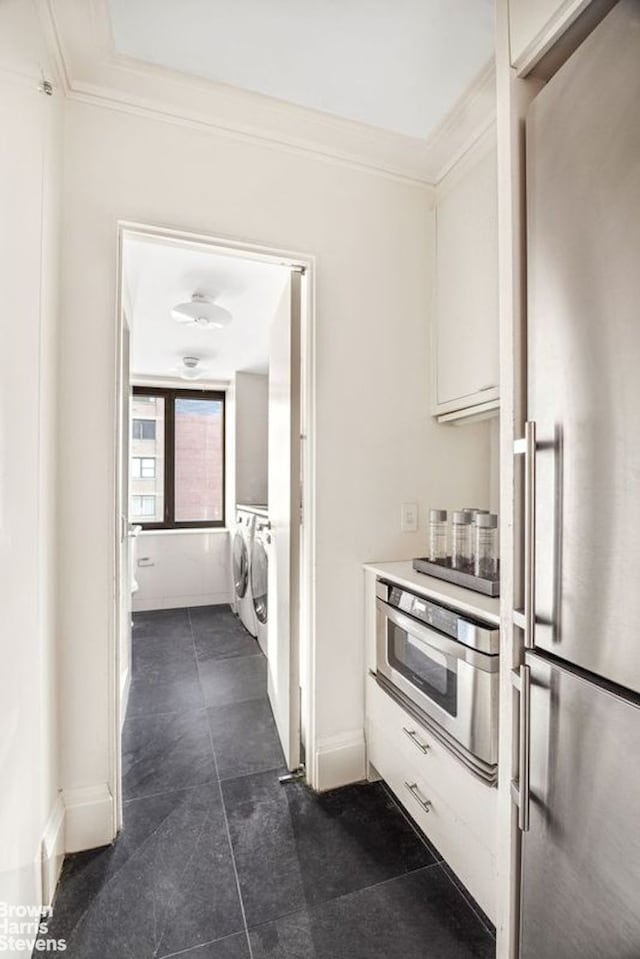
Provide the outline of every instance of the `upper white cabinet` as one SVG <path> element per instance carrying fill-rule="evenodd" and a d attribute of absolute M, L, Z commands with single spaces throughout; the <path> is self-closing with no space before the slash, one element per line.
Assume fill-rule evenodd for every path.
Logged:
<path fill-rule="evenodd" d="M 547 51 L 573 21 L 589 6 L 590 0 L 509 0 L 509 21 L 511 56 L 511 63 L 521 75 L 527 73 Z"/>
<path fill-rule="evenodd" d="M 456 419 L 487 412 L 499 406 L 498 260 L 497 225 L 497 157 L 494 127 L 450 170 L 436 188 L 436 253 L 435 320 L 433 326 L 433 412 L 435 416 Z"/>

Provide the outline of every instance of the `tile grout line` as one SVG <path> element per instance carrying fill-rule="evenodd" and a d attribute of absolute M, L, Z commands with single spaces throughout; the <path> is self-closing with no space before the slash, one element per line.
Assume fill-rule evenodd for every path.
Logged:
<path fill-rule="evenodd" d="M 228 703 L 224 703 L 217 706 L 207 704 L 203 697 L 203 705 L 199 706 L 190 706 L 185 708 L 154 712 L 150 711 L 127 717 L 127 721 L 135 722 L 149 719 L 150 717 L 157 718 L 161 716 L 165 716 L 178 715 L 191 712 L 206 711 L 213 709 L 223 709 L 231 706 L 244 704 L 248 702 L 259 702 L 268 701 L 268 695 L 256 698 L 235 700 Z M 243 658 L 253 658 L 251 657 L 238 657 L 233 660 L 237 661 Z M 221 662 L 226 662 L 229 660 L 218 660 Z M 200 683 L 200 688 L 202 692 L 202 686 Z M 199 666 L 198 668 L 198 677 L 199 675 Z"/>
<path fill-rule="evenodd" d="M 404 872 L 352 890 L 340 894 L 321 901 L 308 908 L 312 910 L 320 908 L 325 905 L 336 902 L 342 899 L 386 885 L 390 883 L 402 880 L 415 875 L 420 872 L 431 870 L 441 865 L 441 863 L 436 861 L 427 865 L 417 867 Z"/>
<path fill-rule="evenodd" d="M 305 901 L 305 905 L 300 908 L 290 911 L 255 924 L 252 928 L 257 929 L 296 915 L 302 912 L 306 912 L 310 915 L 325 907 L 343 900 L 394 882 L 400 881 L 421 872 L 429 871 L 441 866 L 441 862 L 435 862 L 425 866 L 421 866 L 395 876 L 339 894 L 312 904 Z"/>
<path fill-rule="evenodd" d="M 210 724 L 207 716 L 207 727 L 217 779 L 221 805 L 225 826 L 226 835 L 232 863 L 245 934 L 249 955 L 249 959 L 253 959 L 253 953 L 246 915 L 245 907 L 242 895 L 238 871 L 232 843 L 230 829 L 218 767 L 216 752 Z M 197 654 L 191 618 L 191 611 L 187 608 L 188 619 L 197 671 L 202 693 L 204 694 L 200 677 L 200 666 Z"/>
<path fill-rule="evenodd" d="M 157 959 L 174 959 L 178 957 L 212 945 L 215 945 L 234 938 L 239 935 L 241 935 L 241 932 L 236 932 L 229 935 L 225 936 L 199 944 L 195 946 L 191 946 L 179 951 L 157 957 Z"/>
<path fill-rule="evenodd" d="M 170 789 L 160 790 L 160 791 L 132 797 L 123 801 L 123 805 L 127 805 L 131 803 L 137 802 L 181 792 L 189 792 L 207 786 L 214 785 L 220 781 L 217 777 L 203 782 L 184 786 L 179 786 Z"/>
<path fill-rule="evenodd" d="M 444 862 L 443 858 L 437 859 L 434 856 L 434 861 L 425 865 L 417 866 L 400 873 L 373 883 L 366 884 L 357 888 L 330 897 L 313 904 L 306 903 L 300 908 L 274 916 L 267 920 L 255 924 L 251 929 L 257 929 L 305 911 L 311 913 L 331 903 L 337 902 L 350 896 L 369 891 L 386 884 L 407 878 L 421 872 L 425 872 L 439 867 L 441 872 Z M 433 849 L 429 847 L 414 825 L 408 822 L 429 853 L 433 856 Z M 261 800 L 251 800 L 253 804 Z M 264 800 L 266 804 L 274 800 Z M 263 772 L 272 772 L 276 770 L 266 770 Z M 245 777 L 235 777 L 240 779 Z"/>
<path fill-rule="evenodd" d="M 84 910 L 80 914 L 67 934 L 68 940 L 72 937 L 94 907 L 102 892 L 118 878 L 121 871 L 125 868 L 132 858 L 138 854 L 142 848 L 148 844 L 149 842 L 164 825 L 168 817 L 164 817 L 143 841 L 141 845 L 135 849 L 127 859 L 119 865 L 96 896 L 92 897 Z M 217 783 L 227 831 L 227 838 L 230 846 L 230 836 L 219 778 L 217 774 L 217 763 L 215 757 L 215 752 L 211 738 L 210 728 L 208 727 L 209 738 L 212 749 L 216 774 L 216 779 L 190 786 L 183 786 L 172 789 L 164 790 L 157 792 L 124 800 L 124 805 L 135 802 L 174 793 L 184 793 Z M 194 948 L 198 948 L 212 944 L 240 934 L 242 930 L 215 940 L 211 940 L 206 943 L 202 943 L 195 947 L 188 947 L 187 949 L 170 955 L 179 955 L 189 951 Z M 244 923 L 244 931 L 251 957 L 252 953 L 242 898 L 238 887 L 238 891 Z M 189 615 L 189 625 L 191 642 L 194 650 L 194 657 L 196 662 L 196 666 L 198 666 L 197 654 L 195 652 L 195 646 Z M 237 871 L 235 867 L 235 859 L 233 855 L 233 850 L 231 847 L 231 855 L 236 877 L 236 885 L 238 883 Z M 167 959 L 166 955 L 163 959 Z M 68 855 L 64 857 L 67 859 Z"/>
<path fill-rule="evenodd" d="M 180 881 L 188 869 L 191 862 L 197 854 L 199 840 L 206 826 L 207 818 L 201 825 L 196 838 L 195 847 L 194 851 L 188 856 L 180 874 Z M 156 935 L 153 940 L 157 942 L 152 959 L 157 959 L 157 954 L 161 947 L 167 927 L 167 919 L 164 917 L 159 940 Z M 169 899 L 167 907 L 164 911 L 169 911 L 178 892 L 174 891 L 173 895 Z M 157 929 L 157 921 L 155 917 L 156 913 L 155 908 L 155 900 L 154 902 L 154 934 Z"/>
<path fill-rule="evenodd" d="M 229 776 L 219 779 L 220 783 L 226 783 L 248 778 L 252 776 L 261 775 L 273 772 L 284 772 L 287 767 L 283 764 L 271 767 L 265 769 L 261 769 L 233 776 Z M 262 702 L 262 700 L 252 700 L 248 702 Z"/>
<path fill-rule="evenodd" d="M 181 709 L 153 712 L 147 712 L 127 717 L 127 721 L 131 721 L 134 722 L 151 718 L 151 717 L 155 719 L 162 716 L 183 715 L 181 714 L 202 711 L 207 709 L 206 705 L 202 706 L 198 706 Z"/>
<path fill-rule="evenodd" d="M 120 873 L 130 862 L 156 835 L 159 831 L 164 826 L 174 810 L 162 819 L 155 827 L 120 865 L 116 869 L 111 875 L 94 898 L 92 898 L 88 906 L 82 913 L 74 924 L 66 938 L 70 939 L 102 894 L 118 877 Z M 184 792 L 201 787 L 195 786 L 193 787 L 188 787 L 178 790 L 172 790 L 168 792 Z M 114 848 L 116 840 L 110 846 L 104 848 Z M 163 793 L 153 795 L 164 795 Z M 96 850 L 85 850 L 91 852 Z M 150 797 L 140 797 L 145 799 Z"/>
<path fill-rule="evenodd" d="M 127 864 L 130 860 L 141 848 L 147 844 L 164 824 L 166 820 L 163 819 L 144 840 L 140 847 L 133 852 L 112 874 L 96 896 L 91 899 L 76 921 L 68 932 L 66 938 L 70 940 L 78 928 L 88 915 L 102 893 L 118 876 L 121 871 Z M 123 806 L 129 802 L 136 801 L 134 798 L 129 800 L 123 800 Z M 117 838 L 111 843 L 109 848 L 113 847 L 119 837 L 115 837 Z M 182 790 L 170 790 L 165 792 L 186 791 Z M 65 854 L 65 862 L 70 854 Z M 162 795 L 165 793 L 158 793 L 152 795 Z M 150 798 L 148 797 L 138 797 L 141 798 Z M 126 716 L 125 722 L 128 721 Z"/>
<path fill-rule="evenodd" d="M 157 923 L 155 919 L 155 901 L 154 904 L 154 938 L 155 946 L 152 959 L 155 959 L 162 946 L 162 942 L 167 928 L 167 923 L 166 918 L 161 927 L 160 936 L 158 940 L 157 935 Z M 200 828 L 196 840 L 195 849 L 187 859 L 180 875 L 180 880 L 188 868 L 191 861 L 196 854 L 197 856 L 198 841 L 206 825 L 206 818 Z M 189 633 L 196 670 L 197 672 L 197 660 L 195 652 L 195 647 L 189 613 L 187 609 L 187 617 Z M 175 891 L 174 896 L 169 898 L 168 906 L 165 908 L 169 911 L 175 898 Z M 217 772 L 214 762 L 214 772 Z"/>
<path fill-rule="evenodd" d="M 330 904 L 410 876 L 440 866 L 439 873 L 443 873 L 487 934 L 495 940 L 495 932 L 490 922 L 443 857 L 422 832 L 385 782 L 381 780 L 380 785 L 391 804 L 402 817 L 420 843 L 433 858 L 433 862 L 425 866 L 419 866 L 383 880 L 325 899 L 311 906 L 307 903 L 302 909 L 296 909 L 252 926 L 254 930 L 305 911 L 312 913 Z M 203 783 L 166 790 L 144 796 L 134 797 L 125 802 L 132 802 L 177 792 L 190 792 L 205 785 L 213 786 L 217 782 L 228 846 L 230 853 L 243 923 L 242 928 L 235 933 L 164 955 L 162 959 L 180 956 L 193 950 L 206 947 L 244 933 L 249 957 L 253 959 L 252 944 L 232 841 L 223 787 L 227 783 L 253 776 L 255 771 L 221 780 L 211 725 L 206 722 L 216 778 Z M 186 608 L 188 630 L 201 692 L 202 686 L 200 664 L 196 644 L 198 630 L 194 627 L 190 608 Z M 205 703 L 196 711 L 224 708 L 225 704 L 217 707 Z M 242 659 L 253 658 L 262 654 L 253 653 L 248 656 L 222 658 Z M 258 770 L 261 774 L 276 772 L 278 767 L 267 770 Z M 169 713 L 149 715 L 163 715 L 178 714 L 185 710 L 174 710 Z"/>
<path fill-rule="evenodd" d="M 422 833 L 384 780 L 380 781 L 385 792 L 429 852 L 433 854 L 437 853 L 440 858 L 435 863 L 448 869 L 442 868 L 443 873 L 460 894 L 485 930 L 495 938 L 495 932 L 487 926 L 487 922 L 481 909 L 458 878 L 453 879 L 448 870 L 455 876 L 455 872 L 441 854 Z"/>
<path fill-rule="evenodd" d="M 163 716 L 181 715 L 186 713 L 190 713 L 202 711 L 207 711 L 211 709 L 223 709 L 231 706 L 240 705 L 250 702 L 259 702 L 268 701 L 268 696 L 255 698 L 235 700 L 231 702 L 222 704 L 218 706 L 207 705 L 206 700 L 202 706 L 198 706 L 164 711 L 160 712 L 147 712 L 127 717 L 128 721 L 135 722 Z"/>

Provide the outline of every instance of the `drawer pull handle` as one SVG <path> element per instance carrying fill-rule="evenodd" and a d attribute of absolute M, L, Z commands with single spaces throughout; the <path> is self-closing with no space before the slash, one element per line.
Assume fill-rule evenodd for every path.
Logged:
<path fill-rule="evenodd" d="M 421 742 L 415 730 L 411 730 L 404 727 L 402 727 L 405 734 L 418 749 L 424 754 L 428 752 L 430 748 L 428 744 Z"/>
<path fill-rule="evenodd" d="M 430 810 L 433 803 L 429 800 L 424 798 L 421 794 L 416 783 L 410 783 L 405 780 L 405 786 L 424 811 L 427 814 Z"/>

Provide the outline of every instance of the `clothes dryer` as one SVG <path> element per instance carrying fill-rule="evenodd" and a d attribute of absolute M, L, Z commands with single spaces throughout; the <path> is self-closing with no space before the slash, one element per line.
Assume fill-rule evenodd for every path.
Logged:
<path fill-rule="evenodd" d="M 250 567 L 250 585 L 256 625 L 256 632 L 258 643 L 263 653 L 268 656 L 267 643 L 268 627 L 269 591 L 268 587 L 269 579 L 268 570 L 271 545 L 271 533 L 268 513 L 256 514 L 255 521 L 255 527 Z"/>
<path fill-rule="evenodd" d="M 255 637 L 257 632 L 255 615 L 251 592 L 250 567 L 253 545 L 256 518 L 254 513 L 238 508 L 236 512 L 236 522 L 232 542 L 232 570 L 234 594 L 234 610 L 247 630 Z"/>

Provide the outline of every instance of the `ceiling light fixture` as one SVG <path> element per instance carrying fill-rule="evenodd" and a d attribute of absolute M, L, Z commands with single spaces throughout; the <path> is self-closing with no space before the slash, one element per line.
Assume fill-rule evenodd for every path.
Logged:
<path fill-rule="evenodd" d="M 182 358 L 182 366 L 177 368 L 181 378 L 187 380 L 193 380 L 197 379 L 206 372 L 207 368 L 200 366 L 200 358 L 193 356 L 186 356 Z"/>
<path fill-rule="evenodd" d="M 171 310 L 171 317 L 178 322 L 186 324 L 193 324 L 202 328 L 224 328 L 232 322 L 232 314 L 226 309 L 216 304 L 213 297 L 196 292 L 192 294 L 191 301 L 174 306 Z"/>

